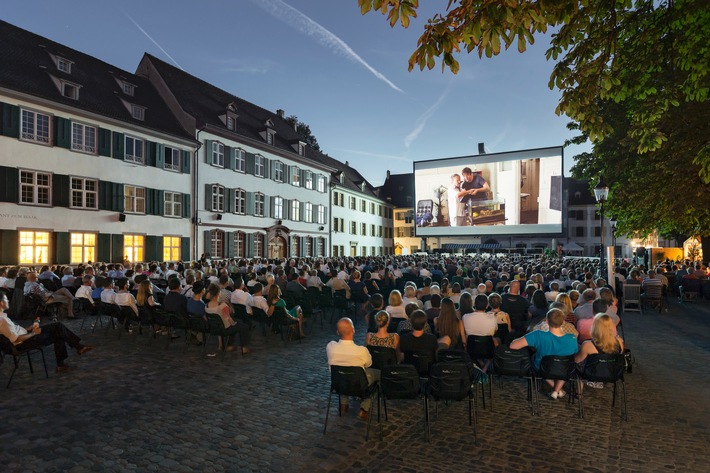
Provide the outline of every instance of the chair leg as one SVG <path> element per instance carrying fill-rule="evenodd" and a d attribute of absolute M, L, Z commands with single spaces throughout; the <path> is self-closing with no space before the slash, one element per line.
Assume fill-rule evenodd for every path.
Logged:
<path fill-rule="evenodd" d="M 622 394 L 623 398 L 622 399 L 622 409 L 623 407 L 622 416 L 622 420 L 629 422 L 628 421 L 628 416 L 627 395 L 624 380 L 621 380 Z"/>
<path fill-rule="evenodd" d="M 19 366 L 19 358 L 15 356 L 13 356 L 13 360 L 14 364 L 13 370 L 9 378 L 8 382 L 5 389 L 9 389 L 11 383 L 13 379 L 14 375 L 17 370 Z"/>
<path fill-rule="evenodd" d="M 30 354 L 31 354 L 31 349 L 29 352 L 28 350 L 26 354 L 27 356 L 30 372 L 32 374 L 34 374 L 34 371 L 32 362 Z"/>
<path fill-rule="evenodd" d="M 616 398 L 617 388 L 617 382 L 614 382 L 613 388 L 612 403 L 612 408 L 615 407 Z"/>
<path fill-rule="evenodd" d="M 370 412 L 368 412 L 367 426 L 366 431 L 366 441 L 369 440 L 369 434 L 372 417 L 372 413 L 373 407 L 372 401 L 373 395 L 371 395 L 370 398 Z M 379 398 L 378 401 L 379 403 Z"/>
<path fill-rule="evenodd" d="M 425 429 L 427 442 L 430 442 L 430 425 L 429 410 L 428 397 L 425 393 L 424 398 L 424 407 L 425 415 L 424 419 L 425 423 Z"/>
<path fill-rule="evenodd" d="M 324 425 L 323 434 L 327 433 L 326 432 L 329 414 L 330 407 L 332 396 L 332 390 L 329 394 L 327 407 L 326 412 L 325 424 Z M 339 400 L 339 404 L 340 406 L 340 402 Z M 340 409 L 339 407 L 339 411 L 340 413 Z"/>

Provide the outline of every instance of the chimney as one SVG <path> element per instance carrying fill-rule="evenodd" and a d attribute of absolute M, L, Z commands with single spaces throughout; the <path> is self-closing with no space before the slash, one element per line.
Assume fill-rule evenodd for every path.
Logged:
<path fill-rule="evenodd" d="M 482 142 L 480 143 L 478 143 L 478 154 L 486 154 L 485 147 L 484 143 Z"/>
<path fill-rule="evenodd" d="M 390 170 L 387 170 L 386 176 L 386 180 L 389 180 L 390 178 Z"/>
<path fill-rule="evenodd" d="M 282 109 L 278 109 L 277 108 L 276 113 L 281 119 L 285 118 L 285 111 Z"/>
<path fill-rule="evenodd" d="M 345 165 L 349 167 L 349 163 L 346 159 L 345 164 Z"/>

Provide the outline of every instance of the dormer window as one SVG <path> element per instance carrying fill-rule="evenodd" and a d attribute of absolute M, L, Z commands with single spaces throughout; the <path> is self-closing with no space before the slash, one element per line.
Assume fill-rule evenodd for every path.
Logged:
<path fill-rule="evenodd" d="M 274 137 L 275 133 L 271 130 L 266 129 L 266 140 L 267 144 L 272 145 L 274 144 Z"/>
<path fill-rule="evenodd" d="M 127 95 L 132 96 L 134 95 L 135 87 L 133 84 L 124 81 L 122 84 L 122 88 L 123 92 Z"/>
<path fill-rule="evenodd" d="M 66 59 L 59 57 L 55 57 L 56 64 L 58 70 L 67 74 L 71 74 L 71 67 L 73 63 L 70 61 Z"/>
<path fill-rule="evenodd" d="M 66 81 L 61 81 L 61 91 L 63 96 L 75 100 L 79 100 L 79 92 L 80 86 Z"/>
<path fill-rule="evenodd" d="M 226 127 L 230 130 L 234 131 L 236 127 L 236 121 L 234 117 L 228 115 L 226 119 Z"/>
<path fill-rule="evenodd" d="M 341 171 L 338 176 L 340 184 L 344 184 L 344 173 Z"/>
<path fill-rule="evenodd" d="M 145 117 L 145 112 L 146 108 L 133 104 L 131 104 L 131 116 L 135 119 L 139 120 L 144 121 Z"/>

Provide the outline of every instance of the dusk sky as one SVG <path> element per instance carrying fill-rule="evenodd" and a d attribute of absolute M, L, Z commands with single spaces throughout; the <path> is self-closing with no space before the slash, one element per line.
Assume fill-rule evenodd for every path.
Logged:
<path fill-rule="evenodd" d="M 407 72 L 407 62 L 425 22 L 432 15 L 431 4 L 442 8 L 446 2 L 422 2 L 419 16 L 406 31 L 400 27 L 392 29 L 379 12 L 361 16 L 356 0 L 208 0 L 202 1 L 166 0 L 109 2 L 97 0 L 2 0 L 1 19 L 132 72 L 147 51 L 218 87 L 269 110 L 282 109 L 309 125 L 324 152 L 357 168 L 374 186 L 383 183 L 387 169 L 394 173 L 412 172 L 412 161 L 477 154 L 477 143 L 484 142 L 489 153 L 562 145 L 573 134 L 564 127 L 569 120 L 554 113 L 560 94 L 546 87 L 554 63 L 544 60 L 549 38 L 542 37 L 522 55 L 514 47 L 493 59 L 479 59 L 477 54 L 460 55 L 461 70 L 457 75 L 440 69 Z M 591 147 L 572 147 L 565 150 L 565 176 L 575 155 Z"/>

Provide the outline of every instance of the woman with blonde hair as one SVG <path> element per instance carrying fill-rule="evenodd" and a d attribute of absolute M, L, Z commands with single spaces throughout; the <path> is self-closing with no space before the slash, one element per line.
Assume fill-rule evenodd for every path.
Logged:
<path fill-rule="evenodd" d="M 399 335 L 396 333 L 389 333 L 388 329 L 390 322 L 390 315 L 384 310 L 379 310 L 374 316 L 375 321 L 377 328 L 377 332 L 368 332 L 364 343 L 369 346 L 392 348 L 396 350 L 399 357 Z"/>
<path fill-rule="evenodd" d="M 578 352 L 575 356 L 575 361 L 579 364 L 578 368 L 580 372 L 584 372 L 584 363 L 589 355 L 600 354 L 622 354 L 624 350 L 623 340 L 617 335 L 614 322 L 610 315 L 603 313 L 599 313 L 594 318 L 591 330 L 591 339 L 583 342 Z M 587 382 L 587 385 L 594 388 L 603 388 L 603 383 Z"/>
<path fill-rule="evenodd" d="M 565 293 L 559 293 L 556 297 L 554 302 L 558 302 L 565 305 L 567 309 L 565 312 L 566 314 L 565 321 L 571 324 L 576 325 L 576 317 L 573 311 L 573 305 L 572 300 L 569 294 Z M 577 292 L 577 296 L 579 295 Z"/>
<path fill-rule="evenodd" d="M 408 319 L 403 303 L 403 299 L 401 294 L 398 290 L 394 290 L 390 293 L 389 300 L 389 305 L 385 309 L 390 316 L 392 320 L 393 324 L 402 321 L 400 320 Z"/>
<path fill-rule="evenodd" d="M 153 299 L 153 295 L 152 288 L 152 284 L 149 279 L 145 279 L 139 284 L 137 294 L 136 301 L 138 306 L 147 306 L 148 308 L 152 308 L 161 305 Z"/>

